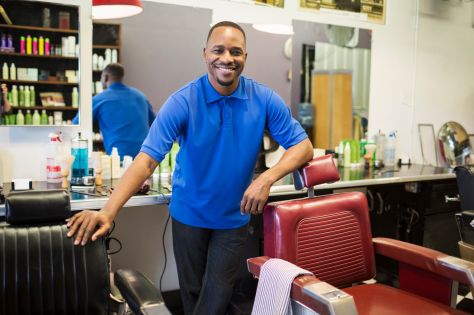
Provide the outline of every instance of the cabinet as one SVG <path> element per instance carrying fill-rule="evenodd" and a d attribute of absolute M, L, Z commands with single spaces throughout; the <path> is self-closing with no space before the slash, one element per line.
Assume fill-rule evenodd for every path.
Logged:
<path fill-rule="evenodd" d="M 0 53 L 0 65 L 2 69 L 1 83 L 6 84 L 9 92 L 7 97 L 12 105 L 12 112 L 2 117 L 2 125 L 15 125 L 21 122 L 16 119 L 20 110 L 25 117 L 25 123 L 34 124 L 26 119 L 27 110 L 32 116 L 37 109 L 40 115 L 43 111 L 50 119 L 42 120 L 43 124 L 66 124 L 75 116 L 78 109 L 79 53 L 78 7 L 35 1 L 9 1 L 1 3 L 12 24 L 8 24 L 8 20 L 0 19 L 0 34 L 1 38 Z M 8 71 L 2 71 L 7 67 Z"/>

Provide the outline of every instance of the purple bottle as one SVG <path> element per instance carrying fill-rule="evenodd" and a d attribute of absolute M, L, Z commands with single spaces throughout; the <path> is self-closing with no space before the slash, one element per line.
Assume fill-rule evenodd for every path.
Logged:
<path fill-rule="evenodd" d="M 1 36 L 0 51 L 4 51 L 7 46 L 6 47 L 7 43 L 6 34 L 4 33 L 2 33 Z"/>

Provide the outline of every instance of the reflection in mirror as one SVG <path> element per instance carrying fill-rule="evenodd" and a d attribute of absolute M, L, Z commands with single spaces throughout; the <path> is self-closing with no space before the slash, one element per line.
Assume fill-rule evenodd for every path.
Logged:
<path fill-rule="evenodd" d="M 79 7 L 38 1 L 2 1 L 1 5 L 5 13 L 0 19 L 0 29 L 1 43 L 0 50 L 2 73 L 1 79 L 3 111 L 1 125 L 62 125 L 70 123 L 78 109 L 79 99 L 78 83 L 79 51 L 79 27 L 78 23 Z"/>
<path fill-rule="evenodd" d="M 371 36 L 370 31 L 340 26 L 329 25 L 295 20 L 293 26 L 295 33 L 292 39 L 293 44 L 292 53 L 292 69 L 293 77 L 291 91 L 292 106 L 309 136 L 315 148 L 334 149 L 342 139 L 352 138 L 360 140 L 366 132 L 369 103 L 370 77 L 370 58 Z"/>
<path fill-rule="evenodd" d="M 458 122 L 451 121 L 442 125 L 438 133 L 438 141 L 442 163 L 446 166 L 452 167 L 469 164 L 467 159 L 468 159 L 472 151 L 468 135 L 465 129 Z"/>

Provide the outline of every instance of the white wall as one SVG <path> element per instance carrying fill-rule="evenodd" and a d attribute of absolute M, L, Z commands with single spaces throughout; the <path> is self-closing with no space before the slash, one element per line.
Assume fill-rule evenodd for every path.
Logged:
<path fill-rule="evenodd" d="M 221 0 L 154 0 L 153 2 L 169 3 L 213 9 L 214 21 L 225 19 L 248 23 L 273 19 L 287 22 L 290 18 L 310 21 L 373 29 L 371 84 L 369 120 L 369 135 L 380 129 L 384 131 L 397 130 L 399 135 L 398 152 L 402 155 L 407 155 L 420 162 L 417 123 L 433 123 L 436 131 L 444 121 L 456 120 L 465 126 L 468 132 L 474 133 L 474 107 L 470 104 L 473 98 L 473 82 L 470 78 L 474 65 L 474 61 L 470 56 L 474 43 L 471 25 L 471 11 L 473 3 L 466 3 L 462 1 L 422 0 L 407 0 L 387 1 L 387 12 L 385 25 L 347 19 L 342 17 L 299 10 L 298 1 L 287 0 L 285 9 L 269 8 Z M 5 127 L 0 128 L 0 178 L 7 182 L 13 177 L 31 177 L 38 180 L 45 179 L 44 160 L 48 132 L 61 128 L 67 139 L 81 129 L 87 136 L 91 129 L 91 93 L 89 83 L 91 79 L 91 40 L 90 2 L 75 0 L 58 0 L 61 4 L 81 4 L 81 83 L 82 127 L 57 128 Z"/>
<path fill-rule="evenodd" d="M 46 180 L 46 174 L 45 170 L 47 149 L 49 141 L 48 134 L 54 131 L 60 130 L 63 134 L 65 142 L 69 144 L 72 137 L 80 130 L 89 139 L 91 139 L 92 121 L 91 114 L 91 98 L 92 64 L 91 60 L 92 52 L 92 34 L 91 1 L 69 0 L 53 0 L 52 2 L 69 5 L 80 5 L 80 18 L 79 22 L 80 28 L 80 92 L 81 126 L 72 127 L 72 126 L 65 127 L 61 126 L 49 127 L 0 127 L 0 183 L 11 181 L 12 178 L 31 178 L 34 180 Z"/>

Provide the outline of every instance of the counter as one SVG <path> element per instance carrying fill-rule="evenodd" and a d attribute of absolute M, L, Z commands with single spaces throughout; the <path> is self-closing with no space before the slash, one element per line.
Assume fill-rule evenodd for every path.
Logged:
<path fill-rule="evenodd" d="M 335 183 L 318 185 L 315 190 L 335 189 L 388 184 L 413 182 L 439 180 L 456 178 L 452 169 L 422 165 L 412 165 L 393 168 L 386 168 L 378 170 L 367 170 L 360 168 L 339 168 L 341 180 Z M 74 211 L 85 209 L 100 209 L 109 198 L 108 188 L 113 187 L 118 181 L 105 181 L 102 188 L 103 194 L 94 190 L 82 190 L 79 192 L 71 192 L 71 209 Z M 143 206 L 168 203 L 171 198 L 171 191 L 159 183 L 153 181 L 151 186 L 152 190 L 147 195 L 134 195 L 123 207 Z M 275 183 L 271 189 L 271 196 L 283 196 L 298 193 L 292 184 L 292 177 L 289 175 Z M 41 190 L 44 189 L 60 189 L 59 184 L 48 184 L 45 182 L 33 182 L 33 189 Z M 0 216 L 4 216 L 5 212 L 5 206 L 0 204 Z M 4 193 L 7 194 L 10 190 L 10 185 L 8 182 L 4 187 Z"/>

